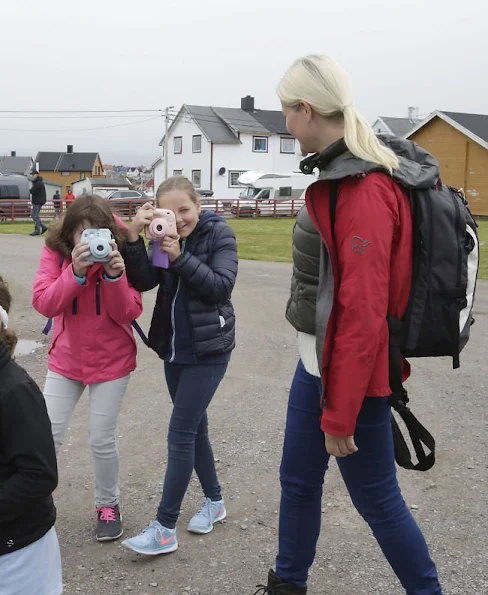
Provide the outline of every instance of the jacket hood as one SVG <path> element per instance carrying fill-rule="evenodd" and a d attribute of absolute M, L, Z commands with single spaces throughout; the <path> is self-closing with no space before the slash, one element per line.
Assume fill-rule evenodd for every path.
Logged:
<path fill-rule="evenodd" d="M 393 179 L 400 184 L 407 188 L 431 188 L 439 182 L 439 166 L 437 160 L 429 153 L 411 141 L 394 137 L 378 136 L 379 140 L 396 154 L 399 160 L 399 168 L 393 172 Z M 317 167 L 320 171 L 319 179 L 337 180 L 375 171 L 386 171 L 379 165 L 359 159 L 350 152 L 345 143 L 344 139 L 341 139 L 320 153 L 314 154 L 301 162 L 300 168 L 303 173 L 310 174 Z"/>
<path fill-rule="evenodd" d="M 207 210 L 202 209 L 200 214 L 199 221 L 195 229 L 200 231 L 204 227 L 209 223 L 214 222 L 212 223 L 219 222 L 226 222 L 225 219 L 213 211 Z"/>

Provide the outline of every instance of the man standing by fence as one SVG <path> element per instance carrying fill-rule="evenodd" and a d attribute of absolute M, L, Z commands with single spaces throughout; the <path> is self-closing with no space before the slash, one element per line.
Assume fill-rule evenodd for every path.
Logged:
<path fill-rule="evenodd" d="M 34 231 L 29 235 L 34 236 L 44 234 L 48 227 L 41 221 L 40 214 L 41 208 L 46 202 L 46 190 L 42 178 L 36 170 L 32 174 L 32 186 L 30 190 L 32 198 L 32 208 L 31 215 L 35 225 Z"/>

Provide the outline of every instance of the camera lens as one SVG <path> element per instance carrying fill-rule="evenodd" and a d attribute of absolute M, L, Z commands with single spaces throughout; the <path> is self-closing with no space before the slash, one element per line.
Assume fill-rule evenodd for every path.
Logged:
<path fill-rule="evenodd" d="M 98 246 L 97 244 L 96 250 L 99 252 L 103 252 L 104 250 L 104 246 L 100 244 Z"/>
<path fill-rule="evenodd" d="M 158 232 L 162 232 L 163 228 L 164 227 L 160 224 L 159 223 L 156 227 L 156 228 Z"/>

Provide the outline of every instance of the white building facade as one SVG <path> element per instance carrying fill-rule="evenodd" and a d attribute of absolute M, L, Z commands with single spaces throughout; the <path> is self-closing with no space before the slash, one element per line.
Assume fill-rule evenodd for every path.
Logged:
<path fill-rule="evenodd" d="M 241 100 L 241 108 L 223 108 L 183 105 L 170 127 L 167 140 L 163 138 L 160 144 L 167 147 L 167 155 L 157 160 L 153 165 L 155 192 L 165 177 L 166 166 L 168 176 L 182 175 L 190 179 L 197 188 L 213 191 L 216 198 L 237 198 L 241 189 L 237 183 L 240 174 L 250 170 L 276 173 L 283 172 L 299 172 L 299 162 L 303 159 L 298 142 L 287 133 L 283 113 L 276 111 L 254 110 L 254 99 L 249 96 Z"/>

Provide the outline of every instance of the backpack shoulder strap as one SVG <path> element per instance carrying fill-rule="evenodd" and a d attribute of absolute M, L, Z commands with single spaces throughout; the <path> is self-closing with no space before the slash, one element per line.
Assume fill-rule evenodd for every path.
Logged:
<path fill-rule="evenodd" d="M 330 224 L 332 236 L 335 242 L 335 224 L 337 204 L 338 196 L 339 180 L 331 180 L 329 183 L 329 204 Z"/>

